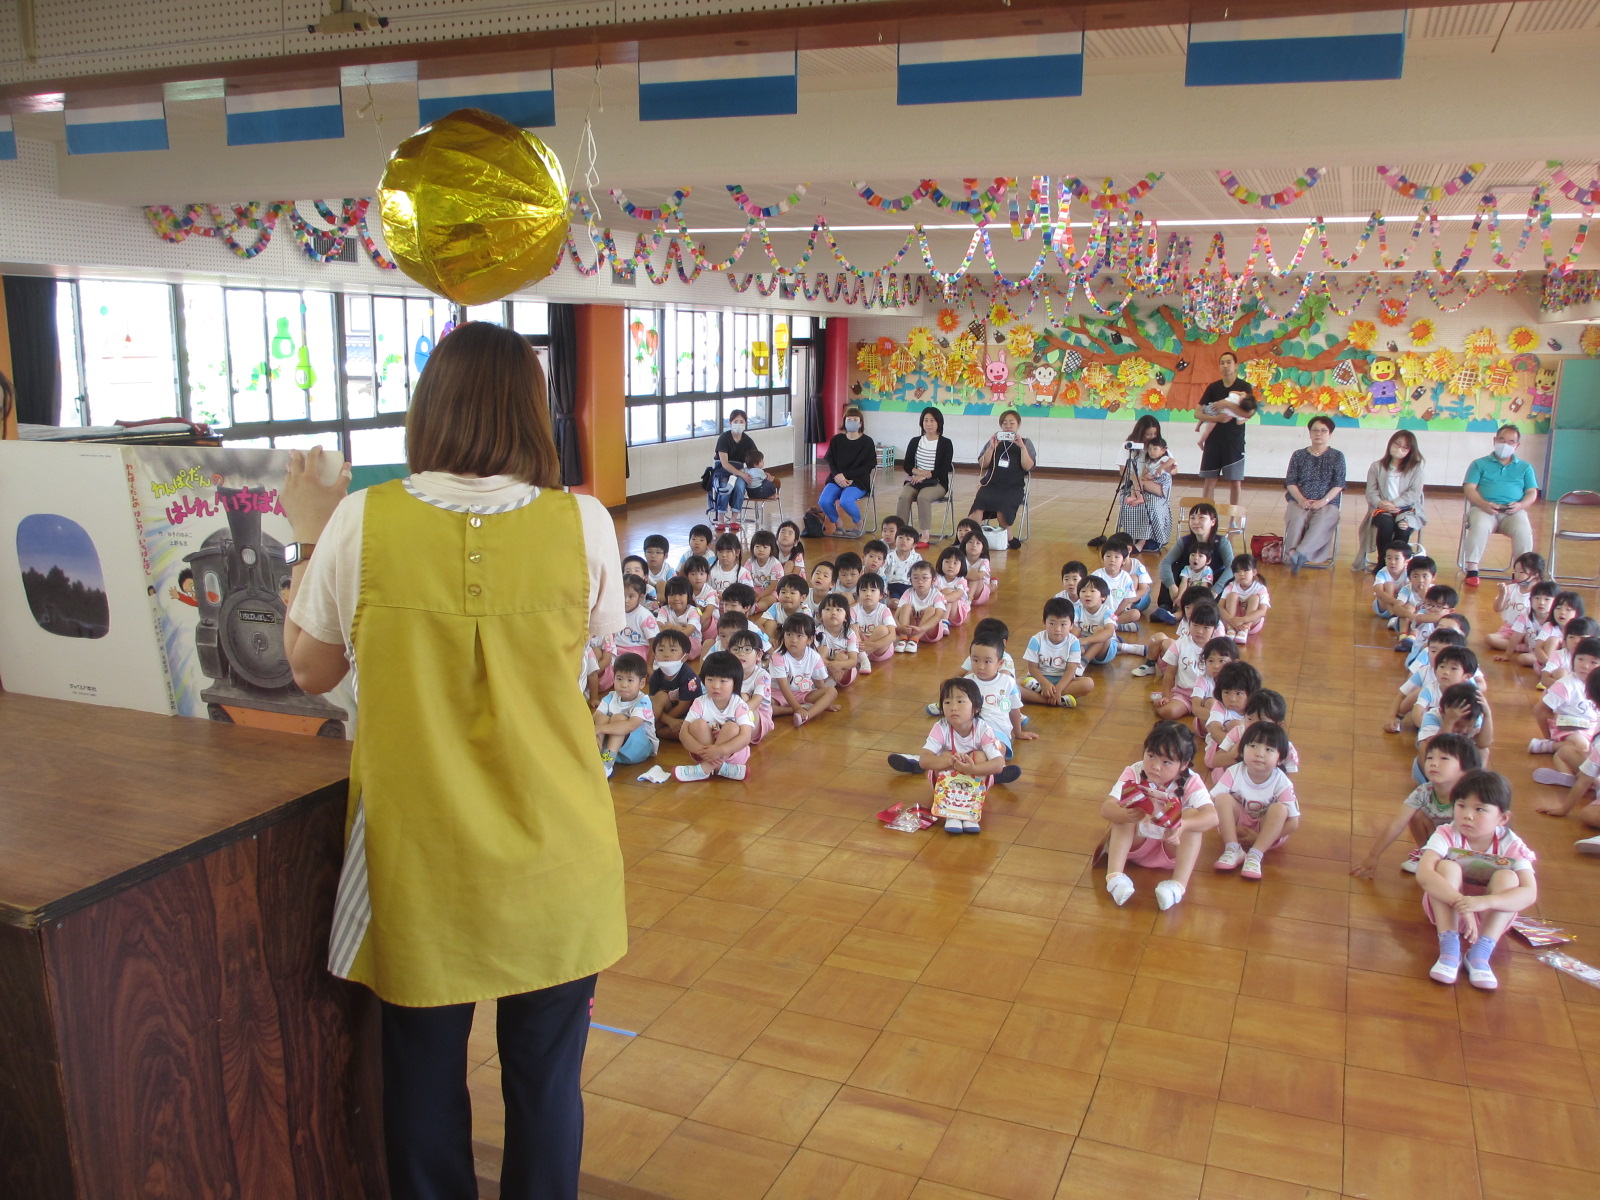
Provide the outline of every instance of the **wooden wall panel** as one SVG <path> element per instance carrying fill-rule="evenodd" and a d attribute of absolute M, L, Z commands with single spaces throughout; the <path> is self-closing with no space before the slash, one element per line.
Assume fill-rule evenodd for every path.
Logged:
<path fill-rule="evenodd" d="M 63 1101 L 46 996 L 43 955 L 38 931 L 0 924 L 0 1063 L 5 1064 L 0 1076 L 0 1195 L 35 1200 L 70 1200 L 73 1186 L 67 1131 L 61 1119 Z"/>

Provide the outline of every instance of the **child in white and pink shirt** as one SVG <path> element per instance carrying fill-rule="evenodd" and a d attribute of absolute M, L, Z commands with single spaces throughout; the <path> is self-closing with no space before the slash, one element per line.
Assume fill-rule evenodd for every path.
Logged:
<path fill-rule="evenodd" d="M 680 743 L 697 759 L 694 763 L 677 767 L 673 776 L 685 782 L 709 779 L 713 775 L 734 780 L 743 780 L 747 777 L 751 746 L 756 730 L 756 718 L 740 694 L 743 671 L 737 659 L 727 651 L 707 655 L 699 673 L 703 692 L 691 705 L 679 731 Z"/>
<path fill-rule="evenodd" d="M 1239 643 L 1245 643 L 1251 635 L 1258 633 L 1264 628 L 1267 612 L 1271 604 L 1269 592 L 1259 576 L 1254 558 L 1248 554 L 1236 556 L 1232 561 L 1232 577 L 1223 589 L 1219 601 L 1224 628 Z"/>

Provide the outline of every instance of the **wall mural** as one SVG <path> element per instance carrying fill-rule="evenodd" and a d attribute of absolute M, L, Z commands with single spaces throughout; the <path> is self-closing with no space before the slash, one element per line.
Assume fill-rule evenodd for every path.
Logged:
<path fill-rule="evenodd" d="M 1179 306 L 1130 303 L 1117 318 L 1086 316 L 1041 328 L 996 302 L 987 313 L 966 320 L 953 308 L 941 309 L 934 324 L 913 326 L 901 339 L 886 335 L 856 343 L 851 392 L 862 409 L 911 412 L 933 404 L 949 413 L 988 414 L 1009 407 L 1045 410 L 1035 415 L 1089 419 L 1194 409 L 1205 386 L 1220 375 L 1218 360 L 1231 346 L 1262 403 L 1261 424 L 1298 424 L 1310 412 L 1328 413 L 1341 425 L 1445 431 L 1488 431 L 1511 422 L 1530 432 L 1548 431 L 1560 352 L 1600 356 L 1600 327 L 1586 328 L 1578 345 L 1566 346 L 1527 324 L 1472 329 L 1455 345 L 1442 344 L 1434 318 L 1407 316 L 1403 302 L 1384 300 L 1372 320 L 1339 316 L 1326 296 L 1311 295 L 1292 318 L 1282 319 L 1255 301 L 1243 305 L 1231 325 L 1213 333 L 1186 323 Z"/>

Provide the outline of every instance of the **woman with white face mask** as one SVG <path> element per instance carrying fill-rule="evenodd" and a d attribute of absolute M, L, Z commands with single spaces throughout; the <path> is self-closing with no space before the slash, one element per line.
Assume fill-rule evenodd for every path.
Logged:
<path fill-rule="evenodd" d="M 712 494 L 717 532 L 739 530 L 737 517 L 747 495 L 757 499 L 766 499 L 776 494 L 776 487 L 769 478 L 757 486 L 745 466 L 757 448 L 753 440 L 746 435 L 747 417 L 743 410 L 736 409 L 729 413 L 729 429 L 720 435 L 715 447 Z M 727 520 L 729 508 L 734 519 Z"/>
<path fill-rule="evenodd" d="M 850 405 L 843 413 L 843 430 L 831 439 L 826 456 L 828 477 L 818 502 L 833 535 L 844 537 L 860 537 L 862 530 L 859 500 L 871 492 L 872 475 L 878 461 L 875 442 L 864 434 L 864 416 L 859 408 Z M 848 523 L 840 518 L 840 507 L 848 519 Z"/>

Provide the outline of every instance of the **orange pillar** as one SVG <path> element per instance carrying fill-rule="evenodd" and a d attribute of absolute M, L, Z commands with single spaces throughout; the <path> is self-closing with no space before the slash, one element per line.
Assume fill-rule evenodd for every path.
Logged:
<path fill-rule="evenodd" d="M 13 373 L 4 291 L 0 287 L 0 371 L 9 379 L 13 378 Z M 0 439 L 18 437 L 15 410 L 0 417 Z"/>
<path fill-rule="evenodd" d="M 571 490 L 594 496 L 609 508 L 626 503 L 626 416 L 624 399 L 626 331 L 625 308 L 613 305 L 580 305 L 575 315 L 578 352 L 576 416 L 580 434 L 584 483 Z"/>

